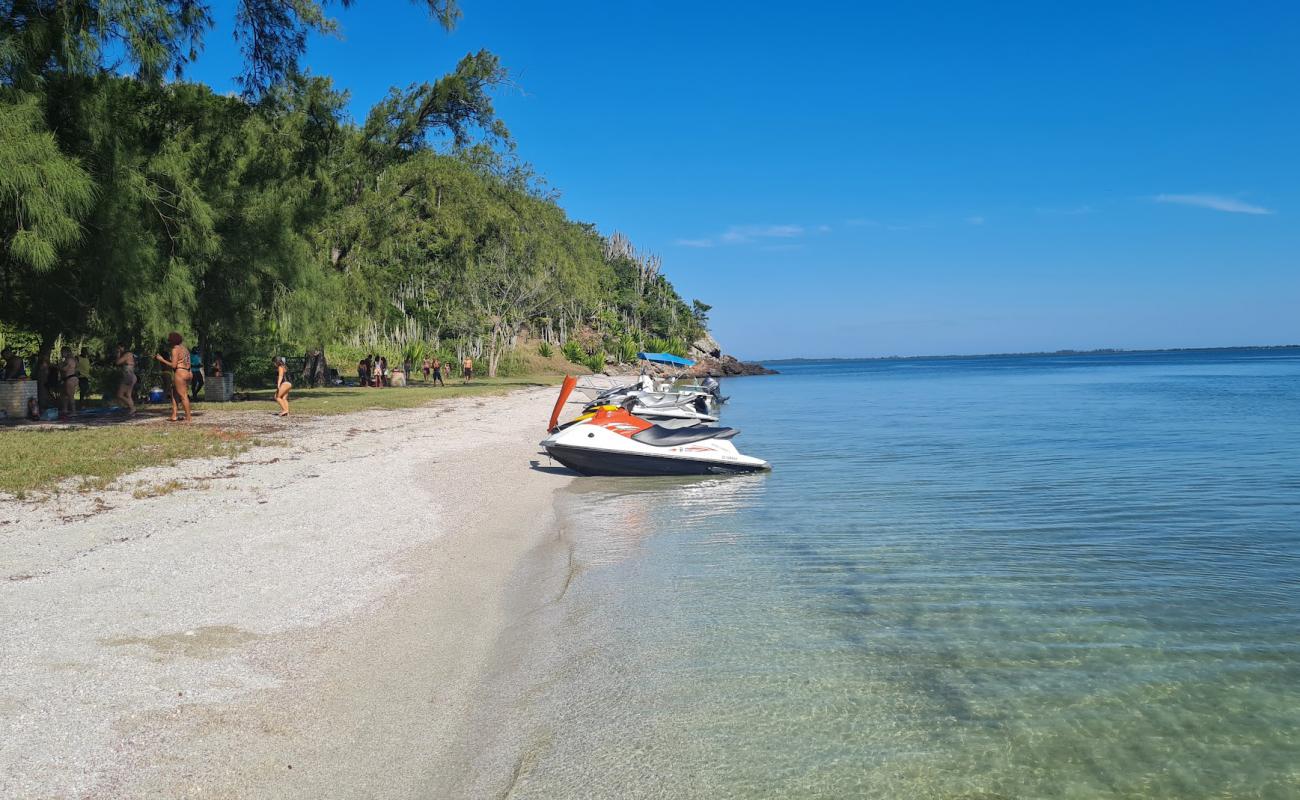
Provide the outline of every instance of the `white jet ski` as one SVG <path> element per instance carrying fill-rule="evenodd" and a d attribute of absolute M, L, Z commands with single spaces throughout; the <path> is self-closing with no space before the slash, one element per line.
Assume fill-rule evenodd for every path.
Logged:
<path fill-rule="evenodd" d="M 559 415 L 575 383 L 574 378 L 566 378 L 552 415 L 549 429 L 550 435 L 540 443 L 550 456 L 565 466 L 585 475 L 619 476 L 710 475 L 768 471 L 771 467 L 766 461 L 739 453 L 731 439 L 740 432 L 733 428 L 701 426 L 670 428 L 654 424 L 631 413 L 626 408 L 604 406 L 562 426 L 558 424 Z"/>

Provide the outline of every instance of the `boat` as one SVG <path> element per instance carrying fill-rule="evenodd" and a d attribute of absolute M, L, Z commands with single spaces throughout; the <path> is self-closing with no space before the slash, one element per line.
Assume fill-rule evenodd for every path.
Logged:
<path fill-rule="evenodd" d="M 717 422 L 721 404 L 725 402 L 716 379 L 709 377 L 699 384 L 683 384 L 681 376 L 658 379 L 644 371 L 634 383 L 610 388 L 592 397 L 590 393 L 591 382 L 584 377 L 576 386 L 578 391 L 587 395 L 590 401 L 589 410 L 603 405 L 626 406 L 628 400 L 634 400 L 635 404 L 627 409 L 636 415 L 652 421 L 675 425 Z M 638 359 L 651 363 L 683 367 L 693 366 L 696 362 L 672 354 L 639 352 Z"/>
<path fill-rule="evenodd" d="M 685 424 L 714 423 L 718 421 L 718 410 L 709 395 L 696 392 L 659 392 L 633 388 L 608 392 L 589 403 L 585 411 L 589 412 L 605 406 L 623 407 L 640 417 L 656 422 L 671 422 L 676 425 Z"/>
<path fill-rule="evenodd" d="M 700 425 L 675 428 L 653 423 L 633 413 L 625 406 L 602 406 L 562 426 L 557 420 L 577 380 L 567 376 L 552 413 L 547 436 L 540 444 L 550 457 L 583 475 L 598 476 L 667 476 L 732 474 L 765 471 L 771 469 L 767 461 L 739 453 L 732 440 L 740 432 L 734 428 Z"/>
<path fill-rule="evenodd" d="M 590 401 L 595 401 L 605 394 L 614 391 L 636 388 L 636 384 L 630 382 L 623 376 L 609 376 L 598 374 L 593 374 L 578 378 L 575 391 L 584 396 Z"/>

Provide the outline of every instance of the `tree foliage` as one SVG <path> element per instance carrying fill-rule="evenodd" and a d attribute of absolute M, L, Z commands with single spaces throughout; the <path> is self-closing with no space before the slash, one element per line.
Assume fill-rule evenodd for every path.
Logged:
<path fill-rule="evenodd" d="M 233 356 L 341 344 L 389 351 L 482 355 L 495 373 L 504 355 L 525 333 L 558 345 L 578 341 L 582 360 L 603 364 L 605 350 L 625 358 L 650 337 L 687 342 L 703 331 L 708 305 L 686 305 L 662 274 L 658 258 L 640 253 L 621 234 L 603 238 L 589 225 L 570 220 L 532 169 L 517 160 L 508 130 L 496 115 L 491 93 L 509 79 L 496 56 L 485 50 L 465 55 L 445 77 L 391 91 L 358 126 L 345 120 L 343 97 L 326 78 L 304 74 L 296 67 L 309 33 L 333 28 L 320 3 L 243 0 L 237 5 L 237 29 L 247 60 L 243 97 L 219 96 L 201 84 L 160 80 L 195 58 L 212 16 L 207 6 L 187 0 L 0 0 L 0 285 L 7 297 L 0 318 L 9 330 L 35 333 L 47 353 L 57 335 L 148 344 L 172 328 Z M 450 28 L 461 12 L 454 0 L 428 1 L 435 19 Z M 114 73 L 109 52 L 133 67 L 134 77 Z"/>

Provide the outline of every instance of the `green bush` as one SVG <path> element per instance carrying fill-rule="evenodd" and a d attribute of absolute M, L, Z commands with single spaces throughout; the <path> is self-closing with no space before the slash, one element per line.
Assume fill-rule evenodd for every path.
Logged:
<path fill-rule="evenodd" d="M 525 354 L 516 349 L 511 349 L 502 355 L 498 363 L 497 377 L 518 377 L 528 375 L 530 370 L 528 360 Z"/>
<path fill-rule="evenodd" d="M 591 355 L 583 362 L 593 373 L 602 372 L 605 368 L 606 352 L 602 349 Z"/>
<path fill-rule="evenodd" d="M 646 339 L 645 346 L 647 352 L 668 352 L 669 344 L 668 340 L 656 337 Z"/>
<path fill-rule="evenodd" d="M 550 343 L 543 341 L 539 343 L 538 348 L 539 355 L 544 358 L 551 358 L 554 353 L 554 349 Z"/>
<path fill-rule="evenodd" d="M 575 364 L 582 364 L 586 362 L 588 355 L 579 342 L 575 339 L 571 339 L 563 345 L 562 352 L 566 359 Z"/>
<path fill-rule="evenodd" d="M 418 367 L 428 351 L 428 348 L 425 342 L 418 340 L 414 340 L 407 343 L 402 351 L 403 358 L 410 361 L 414 367 Z"/>
<path fill-rule="evenodd" d="M 636 341 L 629 333 L 624 333 L 619 339 L 617 352 L 619 361 L 623 363 L 630 363 L 635 362 L 639 348 Z"/>

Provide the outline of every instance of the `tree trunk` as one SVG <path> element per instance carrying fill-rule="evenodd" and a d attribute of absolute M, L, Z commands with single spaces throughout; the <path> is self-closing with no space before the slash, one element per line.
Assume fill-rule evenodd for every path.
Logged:
<path fill-rule="evenodd" d="M 313 385 L 314 387 L 327 385 L 329 374 L 324 347 L 317 350 L 316 369 L 313 378 Z"/>
<path fill-rule="evenodd" d="M 487 376 L 491 378 L 496 378 L 501 352 L 501 327 L 499 323 L 494 325 L 491 334 L 489 341 L 488 360 L 488 371 Z"/>

